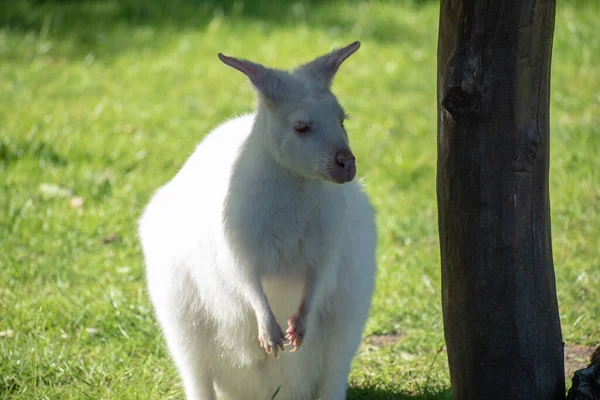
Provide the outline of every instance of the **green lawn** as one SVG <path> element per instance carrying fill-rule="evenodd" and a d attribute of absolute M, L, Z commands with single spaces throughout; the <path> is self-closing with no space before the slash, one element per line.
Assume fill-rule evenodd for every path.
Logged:
<path fill-rule="evenodd" d="M 364 46 L 342 67 L 333 89 L 353 117 L 347 125 L 360 170 L 377 211 L 380 235 L 378 283 L 364 342 L 352 370 L 351 399 L 449 399 L 449 382 L 441 316 L 439 259 L 435 191 L 437 1 L 299 1 L 286 8 L 284 1 L 207 1 L 195 6 L 193 0 L 157 1 L 9 1 L 0 2 L 0 399 L 182 399 L 183 393 L 146 296 L 142 260 L 135 230 L 138 216 L 153 191 L 172 177 L 205 133 L 224 119 L 252 108 L 254 101 L 249 83 L 217 60 L 218 51 L 279 67 L 289 67 L 359 38 Z M 600 2 L 559 1 L 553 57 L 551 190 L 554 254 L 564 339 L 571 346 L 584 350 L 600 341 L 600 40 L 597 34 Z"/>

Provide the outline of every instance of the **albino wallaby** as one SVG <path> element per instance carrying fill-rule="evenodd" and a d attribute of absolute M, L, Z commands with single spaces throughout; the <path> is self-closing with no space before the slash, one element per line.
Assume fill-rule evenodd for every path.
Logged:
<path fill-rule="evenodd" d="M 258 112 L 232 119 L 210 132 L 172 180 L 156 192 L 139 222 L 139 233 L 146 263 L 149 293 L 170 352 L 180 372 L 187 399 L 286 400 L 345 400 L 349 372 L 369 311 L 375 277 L 376 230 L 373 209 L 360 184 L 355 181 L 356 167 L 344 126 L 345 113 L 330 89 L 334 75 L 344 60 L 360 47 L 359 41 L 318 58 L 291 71 L 276 70 L 251 62 L 219 54 L 220 61 L 246 75 L 257 90 Z"/>

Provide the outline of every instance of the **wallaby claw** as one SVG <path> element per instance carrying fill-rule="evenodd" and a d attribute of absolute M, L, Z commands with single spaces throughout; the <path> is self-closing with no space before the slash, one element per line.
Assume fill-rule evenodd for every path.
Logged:
<path fill-rule="evenodd" d="M 294 348 L 289 352 L 296 352 L 300 347 L 303 341 L 305 334 L 305 330 L 304 315 L 300 314 L 301 315 L 296 314 L 288 319 L 288 327 L 286 336 L 289 341 L 289 345 L 294 346 Z"/>
<path fill-rule="evenodd" d="M 277 322 L 273 320 L 263 329 L 259 329 L 259 333 L 258 338 L 261 349 L 262 347 L 268 355 L 273 355 L 277 358 L 279 358 L 279 350 L 285 351 L 283 340 L 286 338 L 281 328 Z"/>

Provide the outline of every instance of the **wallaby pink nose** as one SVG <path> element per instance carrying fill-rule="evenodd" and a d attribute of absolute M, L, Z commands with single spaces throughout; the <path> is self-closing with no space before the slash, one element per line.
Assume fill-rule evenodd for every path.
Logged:
<path fill-rule="evenodd" d="M 339 183 L 349 182 L 353 180 L 356 174 L 356 167 L 355 158 L 353 154 L 348 150 L 338 150 L 335 155 L 335 161 L 338 167 L 334 176 L 334 179 Z"/>

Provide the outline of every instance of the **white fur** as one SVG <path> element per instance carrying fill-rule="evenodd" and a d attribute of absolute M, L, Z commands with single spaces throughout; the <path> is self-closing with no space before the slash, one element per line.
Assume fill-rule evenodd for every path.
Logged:
<path fill-rule="evenodd" d="M 338 116 L 329 115 L 339 106 L 328 90 L 301 83 L 310 80 L 300 73 L 288 75 L 288 88 L 300 84 L 293 101 L 281 101 L 281 107 L 270 105 L 259 84 L 259 112 L 229 120 L 207 135 L 176 176 L 153 196 L 140 221 L 139 232 L 146 263 L 149 293 L 170 351 L 182 377 L 188 399 L 202 400 L 225 399 L 270 400 L 279 387 L 275 400 L 345 400 L 350 363 L 359 345 L 374 286 L 376 235 L 373 209 L 359 182 L 331 183 L 325 171 L 336 148 L 348 146 L 347 136 L 338 127 Z M 297 310 L 302 298 L 307 271 L 314 272 L 304 340 L 297 352 L 281 352 L 279 359 L 269 355 L 259 346 L 258 334 L 283 325 Z M 295 136 L 292 127 L 299 114 L 310 117 L 316 127 L 312 138 Z M 263 290 L 269 303 L 266 307 L 259 299 Z M 279 324 L 269 319 L 268 306 Z"/>

